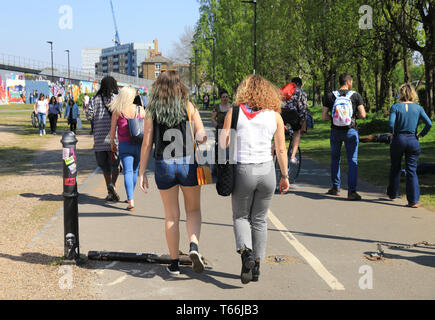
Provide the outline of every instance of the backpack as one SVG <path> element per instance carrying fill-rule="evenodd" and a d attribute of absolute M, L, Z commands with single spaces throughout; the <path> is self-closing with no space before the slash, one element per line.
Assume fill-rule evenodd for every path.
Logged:
<path fill-rule="evenodd" d="M 351 99 L 350 99 L 354 92 L 355 91 L 349 91 L 346 95 L 342 96 L 338 91 L 334 91 L 333 93 L 336 99 L 333 105 L 332 113 L 333 121 L 333 125 L 340 127 L 345 127 L 350 126 L 352 122 L 353 112 L 353 107 Z"/>
<path fill-rule="evenodd" d="M 297 86 L 294 82 L 290 83 L 281 88 L 281 93 L 283 96 L 285 100 L 289 100 L 293 97 L 294 93 L 298 87 Z"/>

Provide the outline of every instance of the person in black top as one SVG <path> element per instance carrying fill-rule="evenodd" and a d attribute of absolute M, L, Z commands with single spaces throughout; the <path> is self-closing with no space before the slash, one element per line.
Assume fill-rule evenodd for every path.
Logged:
<path fill-rule="evenodd" d="M 352 90 L 353 84 L 353 77 L 349 74 L 345 73 L 339 76 L 340 90 L 328 93 L 324 97 L 322 115 L 322 120 L 331 121 L 331 133 L 330 137 L 331 153 L 331 172 L 332 188 L 326 193 L 338 196 L 340 191 L 340 162 L 341 148 L 344 141 L 346 149 L 348 164 L 348 200 L 361 200 L 361 196 L 356 192 L 357 184 L 357 161 L 359 140 L 356 121 L 357 118 L 365 118 L 366 116 L 363 100 L 360 94 Z"/>
<path fill-rule="evenodd" d="M 146 109 L 146 116 L 144 126 L 144 136 L 141 151 L 139 175 L 141 189 L 146 193 L 149 186 L 146 170 L 152 148 L 154 144 L 155 172 L 154 178 L 161 196 L 165 212 L 165 233 L 171 260 L 171 264 L 166 269 L 172 275 L 180 275 L 179 260 L 179 224 L 180 218 L 179 197 L 180 189 L 183 194 L 186 214 L 186 223 L 188 236 L 190 244 L 189 256 L 192 261 L 192 267 L 195 272 L 199 273 L 204 270 L 204 264 L 198 249 L 201 227 L 201 187 L 198 183 L 196 170 L 198 165 L 195 161 L 195 155 L 193 142 L 194 136 L 197 143 L 206 143 L 207 137 L 198 109 L 189 100 L 189 93 L 187 88 L 182 82 L 178 73 L 172 70 L 161 73 L 153 85 L 149 102 Z M 192 119 L 191 128 L 188 119 Z"/>

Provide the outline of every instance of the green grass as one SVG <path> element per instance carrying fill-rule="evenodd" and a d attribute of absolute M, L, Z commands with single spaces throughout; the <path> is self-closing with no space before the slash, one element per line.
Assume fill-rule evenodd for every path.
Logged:
<path fill-rule="evenodd" d="M 390 167 L 389 145 L 377 143 L 360 143 L 358 151 L 358 178 L 383 188 L 387 187 Z M 303 155 L 311 158 L 326 166 L 330 166 L 330 147 L 329 143 L 330 127 L 330 122 L 321 120 L 321 107 L 309 108 L 313 114 L 315 122 L 315 128 L 308 131 L 301 141 L 301 147 Z M 435 175 L 421 175 L 419 179 L 421 191 L 421 198 L 420 203 L 431 210 L 435 211 Z M 369 115 L 367 119 L 357 121 L 360 128 L 360 136 L 388 132 L 388 127 L 384 127 L 388 119 L 380 116 Z M 422 152 L 419 158 L 419 164 L 424 163 L 435 163 L 435 131 L 433 128 L 426 137 L 420 140 L 421 148 Z M 347 160 L 344 146 L 342 147 L 341 166 L 343 172 L 347 172 Z M 402 177 L 401 186 L 401 194 L 405 195 L 405 181 Z M 419 133 L 424 126 L 420 125 Z"/>
<path fill-rule="evenodd" d="M 12 104 L 8 105 L 0 105 L 0 110 L 5 110 L 9 111 L 18 110 L 29 110 L 29 111 L 33 110 L 33 104 Z"/>
<path fill-rule="evenodd" d="M 0 177 L 11 175 L 18 174 L 28 169 L 28 164 L 35 158 L 35 152 L 51 139 L 48 118 L 46 125 L 47 136 L 39 137 L 39 129 L 32 126 L 30 114 L 15 113 L 11 115 L 7 115 L 0 113 L 0 125 L 2 126 L 0 133 L 10 133 L 14 134 L 11 138 L 1 143 L 0 148 Z M 60 118 L 58 121 L 57 132 L 59 136 L 59 142 L 63 132 L 70 129 L 65 118 Z M 82 118 L 82 129 L 78 133 L 89 133 L 90 129 L 90 122 Z"/>

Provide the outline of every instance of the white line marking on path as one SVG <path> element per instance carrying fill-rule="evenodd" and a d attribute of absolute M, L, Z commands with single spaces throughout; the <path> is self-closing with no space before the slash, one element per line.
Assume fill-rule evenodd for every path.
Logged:
<path fill-rule="evenodd" d="M 269 209 L 268 216 L 270 220 L 281 233 L 284 237 L 296 250 L 310 265 L 314 270 L 329 286 L 333 290 L 345 290 L 344 286 L 330 273 L 314 255 L 305 248 L 281 222 Z"/>
<path fill-rule="evenodd" d="M 120 277 L 116 280 L 106 285 L 109 286 L 113 286 L 122 282 L 126 280 L 127 279 L 127 275 L 124 275 Z"/>

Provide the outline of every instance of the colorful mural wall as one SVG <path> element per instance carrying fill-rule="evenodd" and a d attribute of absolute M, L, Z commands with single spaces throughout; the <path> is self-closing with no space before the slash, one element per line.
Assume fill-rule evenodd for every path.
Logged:
<path fill-rule="evenodd" d="M 5 70 L 0 70 L 0 104 L 10 104 L 8 103 L 20 104 L 25 103 L 25 87 L 24 74 L 22 73 L 13 72 Z"/>
<path fill-rule="evenodd" d="M 24 104 L 25 102 L 25 80 L 7 79 L 6 82 L 6 87 L 8 103 L 11 104 Z"/>
<path fill-rule="evenodd" d="M 1 75 L 0 76 L 0 105 L 4 105 L 8 104 L 8 102 L 6 92 L 6 81 L 4 80 L 3 79 Z"/>

